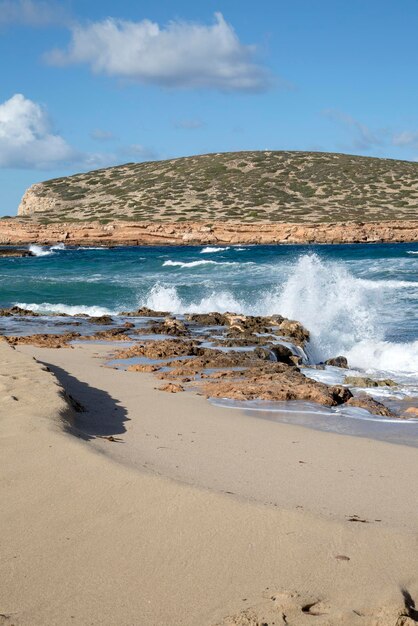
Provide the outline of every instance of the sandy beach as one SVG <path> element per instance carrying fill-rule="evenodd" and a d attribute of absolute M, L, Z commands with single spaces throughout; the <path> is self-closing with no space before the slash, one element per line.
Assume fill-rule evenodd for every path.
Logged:
<path fill-rule="evenodd" d="M 238 411 L 217 408 L 195 394 L 167 394 L 155 390 L 156 382 L 151 376 L 103 367 L 110 346 L 87 344 L 59 350 L 22 346 L 15 350 L 1 342 L 1 494 L 4 504 L 1 516 L 1 623 L 21 625 L 70 624 L 168 625 L 361 624 L 397 626 L 416 623 L 415 599 L 418 593 L 416 532 L 417 504 L 416 464 L 418 452 L 415 448 L 328 433 L 258 419 Z M 62 387 L 87 409 L 81 414 L 68 407 Z"/>

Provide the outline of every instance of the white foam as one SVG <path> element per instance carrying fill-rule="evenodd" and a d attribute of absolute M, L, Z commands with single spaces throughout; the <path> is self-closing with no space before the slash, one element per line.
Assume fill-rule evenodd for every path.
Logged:
<path fill-rule="evenodd" d="M 191 268 L 204 265 L 236 265 L 236 262 L 218 262 L 211 260 L 200 260 L 185 262 L 168 260 L 163 262 L 163 266 L 179 267 L 184 268 Z"/>
<path fill-rule="evenodd" d="M 66 250 L 65 244 L 61 242 L 55 245 L 51 246 L 50 250 L 53 251 L 59 251 Z"/>
<path fill-rule="evenodd" d="M 214 311 L 224 312 L 229 311 L 236 311 L 240 309 L 240 303 L 228 292 L 214 292 L 197 302 L 187 303 L 183 302 L 179 296 L 175 287 L 156 284 L 151 290 L 146 300 L 143 304 L 148 307 L 154 310 L 168 311 L 179 314 L 197 312 L 206 313 Z"/>
<path fill-rule="evenodd" d="M 45 249 L 44 247 L 37 245 L 33 244 L 29 246 L 29 250 L 34 256 L 39 257 L 48 256 L 54 253 L 51 249 Z"/>
<path fill-rule="evenodd" d="M 47 315 L 49 313 L 54 313 L 71 315 L 84 314 L 89 316 L 116 315 L 119 311 L 112 311 L 104 307 L 97 306 L 75 305 L 68 305 L 59 303 L 57 304 L 53 304 L 45 302 L 40 304 L 34 303 L 16 303 L 14 304 L 20 308 Z"/>
<path fill-rule="evenodd" d="M 231 248 L 227 247 L 213 247 L 209 246 L 204 248 L 199 252 L 202 254 L 208 254 L 220 252 L 229 250 Z"/>
<path fill-rule="evenodd" d="M 418 251 L 407 251 L 407 254 L 416 255 L 418 255 Z"/>

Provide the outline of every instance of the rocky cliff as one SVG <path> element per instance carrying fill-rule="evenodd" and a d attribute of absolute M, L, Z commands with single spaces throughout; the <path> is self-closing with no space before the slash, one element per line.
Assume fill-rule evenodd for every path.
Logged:
<path fill-rule="evenodd" d="M 108 224 L 93 223 L 83 224 L 66 223 L 45 225 L 41 224 L 20 222 L 16 220 L 0 220 L 0 244 L 7 245 L 30 244 L 51 244 L 63 242 L 69 245 L 161 245 L 254 244 L 291 243 L 413 242 L 418 240 L 418 221 L 400 221 L 361 223 L 335 223 L 287 224 L 273 223 L 245 224 L 238 222 L 219 222 L 214 224 L 198 222 L 165 223 L 145 222 L 137 223 L 115 222 Z"/>

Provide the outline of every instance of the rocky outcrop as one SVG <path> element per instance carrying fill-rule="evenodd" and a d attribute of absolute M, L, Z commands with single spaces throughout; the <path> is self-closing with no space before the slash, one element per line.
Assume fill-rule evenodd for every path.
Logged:
<path fill-rule="evenodd" d="M 129 245 L 204 245 L 300 243 L 366 243 L 389 242 L 418 242 L 418 221 L 391 221 L 362 223 L 358 222 L 312 223 L 253 223 L 249 224 L 233 221 L 218 221 L 209 225 L 203 222 L 158 223 L 154 222 L 113 222 L 105 225 L 98 222 L 42 224 L 20 220 L 0 220 L 0 245 L 16 245 L 29 244 L 50 245 L 62 242 L 68 245 L 98 246 Z"/>

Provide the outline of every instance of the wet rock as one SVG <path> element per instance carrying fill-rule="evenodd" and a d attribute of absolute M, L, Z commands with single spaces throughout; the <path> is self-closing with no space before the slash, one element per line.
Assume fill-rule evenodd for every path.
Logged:
<path fill-rule="evenodd" d="M 198 356 L 206 351 L 199 347 L 197 342 L 189 340 L 171 339 L 166 340 L 145 342 L 130 347 L 124 350 L 119 351 L 115 354 L 115 358 L 122 359 L 137 357 L 141 356 L 153 359 L 165 359 L 180 356 Z"/>
<path fill-rule="evenodd" d="M 309 341 L 310 336 L 309 332 L 300 322 L 292 320 L 284 319 L 279 325 L 279 330 L 283 335 L 292 339 L 294 343 L 298 345 L 303 347 L 307 341 Z"/>
<path fill-rule="evenodd" d="M 257 357 L 265 360 L 269 360 L 288 364 L 289 365 L 295 365 L 293 352 L 287 347 L 283 345 L 274 345 L 276 346 L 262 348 L 260 347 L 256 348 L 254 352 Z"/>
<path fill-rule="evenodd" d="M 139 334 L 145 333 L 156 334 L 163 334 L 180 337 L 189 335 L 190 332 L 184 323 L 180 320 L 176 318 L 168 317 L 161 322 L 155 323 L 150 324 L 146 329 L 137 329 Z"/>
<path fill-rule="evenodd" d="M 158 390 L 163 391 L 170 393 L 175 393 L 182 392 L 184 391 L 184 387 L 179 384 L 169 383 L 158 388 Z"/>
<path fill-rule="evenodd" d="M 136 364 L 128 366 L 127 371 L 136 372 L 141 372 L 150 373 L 158 371 L 160 368 L 160 366 L 156 364 Z"/>
<path fill-rule="evenodd" d="M 9 258 L 30 257 L 35 256 L 32 252 L 28 250 L 6 249 L 0 249 L 0 258 Z"/>
<path fill-rule="evenodd" d="M 170 314 L 167 312 L 157 311 L 150 309 L 147 307 L 142 307 L 136 311 L 123 312 L 119 313 L 119 316 L 128 317 L 165 317 Z"/>
<path fill-rule="evenodd" d="M 11 336 L 5 337 L 9 344 L 13 346 L 20 345 L 33 345 L 38 347 L 57 348 L 68 347 L 70 342 L 81 337 L 80 333 L 72 332 L 73 333 L 68 333 L 56 335 L 52 334 L 37 334 L 26 336 Z"/>
<path fill-rule="evenodd" d="M 390 409 L 381 403 L 375 400 L 366 394 L 360 394 L 362 395 L 351 397 L 347 402 L 348 405 L 368 410 L 371 413 L 375 415 L 393 417 L 395 416 Z"/>
<path fill-rule="evenodd" d="M 418 407 L 408 407 L 404 412 L 404 413 L 407 417 L 411 417 L 418 418 Z"/>
<path fill-rule="evenodd" d="M 203 383 L 202 388 L 203 393 L 209 397 L 219 397 L 240 400 L 251 400 L 260 399 L 272 401 L 280 401 L 301 400 L 312 401 L 327 406 L 335 406 L 343 403 L 345 398 L 352 394 L 347 390 L 343 392 L 341 388 L 331 387 L 307 378 L 296 368 L 290 367 L 283 364 L 277 364 L 282 366 L 282 372 L 256 374 L 251 378 L 240 381 L 224 381 Z"/>
<path fill-rule="evenodd" d="M 210 313 L 197 313 L 186 315 L 187 320 L 198 324 L 204 326 L 222 326 L 227 324 L 227 319 L 225 315 L 221 313 L 215 312 Z"/>
<path fill-rule="evenodd" d="M 109 325 L 113 323 L 113 320 L 111 316 L 107 315 L 101 315 L 103 316 L 94 317 L 90 317 L 89 320 L 91 323 L 101 325 Z"/>
<path fill-rule="evenodd" d="M 0 317 L 20 316 L 21 317 L 39 317 L 39 313 L 33 312 L 34 311 L 24 309 L 17 306 L 12 307 L 0 309 Z"/>
<path fill-rule="evenodd" d="M 129 341 L 130 339 L 126 335 L 126 327 L 118 327 L 96 332 L 91 336 L 84 336 L 83 339 L 104 340 L 125 340 Z"/>
<path fill-rule="evenodd" d="M 376 387 L 396 387 L 397 383 L 390 379 L 380 379 L 376 380 L 366 377 L 346 376 L 344 380 L 344 384 L 355 387 L 371 388 Z"/>
<path fill-rule="evenodd" d="M 347 369 L 348 367 L 348 362 L 345 356 L 337 356 L 337 357 L 328 359 L 323 363 L 326 365 L 338 367 Z"/>

